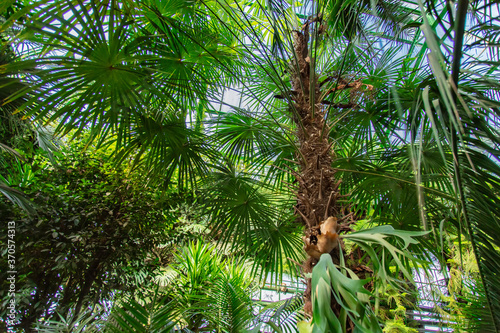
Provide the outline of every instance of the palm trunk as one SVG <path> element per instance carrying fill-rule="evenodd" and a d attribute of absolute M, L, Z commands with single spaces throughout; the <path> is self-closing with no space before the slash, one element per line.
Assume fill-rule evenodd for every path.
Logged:
<path fill-rule="evenodd" d="M 330 253 L 334 263 L 339 264 L 339 245 L 338 233 L 341 227 L 337 225 L 337 221 L 342 221 L 346 215 L 346 209 L 337 200 L 340 196 L 338 190 L 341 181 L 335 178 L 335 171 L 331 164 L 335 157 L 332 148 L 332 143 L 328 136 L 329 128 L 326 122 L 325 109 L 321 103 L 321 88 L 313 72 L 311 76 L 310 55 L 308 51 L 309 33 L 309 26 L 315 21 L 307 21 L 301 32 L 294 31 L 294 43 L 296 58 L 294 69 L 292 75 L 293 99 L 295 104 L 291 107 L 296 124 L 299 149 L 297 158 L 300 163 L 300 170 L 295 176 L 298 182 L 296 214 L 298 218 L 307 227 L 303 239 L 308 257 L 303 266 L 304 273 L 310 273 L 322 253 Z M 305 296 L 305 312 L 312 314 L 311 293 L 311 280 L 308 278 Z M 339 315 L 341 305 L 332 303 L 332 308 L 335 314 Z M 351 323 L 346 327 L 352 327 Z"/>

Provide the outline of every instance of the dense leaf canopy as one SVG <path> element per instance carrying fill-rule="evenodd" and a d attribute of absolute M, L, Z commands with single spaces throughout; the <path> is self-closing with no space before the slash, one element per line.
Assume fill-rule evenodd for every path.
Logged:
<path fill-rule="evenodd" d="M 161 211 L 149 206 L 166 199 L 153 198 L 175 194 L 197 208 L 207 235 L 221 253 L 230 250 L 232 256 L 252 260 L 248 268 L 259 277 L 301 269 L 295 264 L 305 259 L 301 237 L 312 215 L 305 216 L 300 210 L 318 197 L 326 201 L 325 220 L 329 209 L 335 210 L 343 227 L 341 251 L 363 248 L 367 256 L 360 255 L 357 267 L 372 267 L 371 291 L 377 300 L 390 280 L 411 279 L 411 267 L 439 262 L 444 271 L 457 269 L 479 292 L 466 287 L 448 296 L 482 304 L 466 330 L 500 331 L 500 284 L 497 263 L 500 262 L 500 116 L 499 92 L 498 5 L 492 1 L 9 1 L 4 7 L 1 31 L 5 46 L 0 57 L 1 165 L 0 191 L 27 210 L 30 204 L 17 189 L 23 189 L 39 208 L 39 215 L 22 217 L 27 234 L 35 221 L 61 223 L 65 237 L 79 237 L 108 228 L 106 236 L 90 237 L 95 242 L 103 240 L 109 249 L 130 241 L 142 250 L 121 250 L 112 255 L 122 258 L 132 251 L 134 256 L 154 251 L 140 242 L 148 243 L 157 228 L 177 231 L 172 220 L 162 221 Z M 22 133 L 44 133 L 48 128 L 71 145 L 71 140 L 109 152 L 109 168 L 116 171 L 104 172 L 95 166 L 70 166 L 65 158 L 53 169 L 49 166 L 29 184 L 21 177 L 28 175 L 36 163 L 35 149 L 50 150 L 41 134 L 31 134 L 30 151 L 15 141 L 19 126 L 28 126 Z M 328 263 L 322 258 L 311 282 L 333 292 L 339 304 L 350 298 L 349 309 L 338 310 L 364 330 L 377 325 L 367 303 L 350 299 L 364 288 L 360 281 L 345 272 L 349 269 L 342 261 Z M 310 154 L 327 155 L 333 181 L 325 185 L 315 182 L 320 193 L 308 193 L 308 180 L 303 177 L 311 169 Z M 240 295 L 247 286 L 230 289 L 230 274 L 221 278 L 232 303 L 223 303 L 226 312 L 237 311 L 234 317 L 247 318 L 246 300 Z M 347 326 L 334 320 L 319 323 L 319 303 L 313 303 L 315 330 Z M 57 227 L 36 230 L 28 237 L 61 241 Z M 321 278 L 322 273 L 341 274 L 352 287 L 349 291 Z M 478 261 L 477 272 L 469 275 L 464 261 L 451 259 L 469 252 Z M 327 150 L 306 149 L 305 138 L 315 136 L 326 142 Z M 183 320 L 189 329 L 198 329 L 207 318 L 193 316 Z M 335 188 L 335 207 L 322 197 L 321 187 Z M 67 260 L 50 259 L 50 264 L 65 270 L 78 270 Z M 222 331 L 242 331 L 244 320 L 218 326 Z M 92 249 L 75 248 L 86 253 L 81 259 L 83 271 L 93 264 L 83 258 L 96 256 Z M 134 300 L 121 309 L 123 317 L 143 305 Z M 124 268 L 116 260 L 105 270 L 106 260 L 100 267 L 109 274 Z M 311 123 L 320 114 L 318 133 L 311 133 Z M 7 220 L 18 219 L 20 212 L 11 212 Z M 94 294 L 110 288 L 91 286 Z M 87 278 L 76 284 L 82 293 Z M 18 240 L 29 252 L 34 250 L 26 242 Z M 125 258 L 123 266 L 131 265 L 135 259 Z M 86 215 L 91 227 L 82 229 Z M 83 304 L 75 299 L 77 313 Z M 66 277 L 54 285 L 56 291 Z M 119 202 L 131 202 L 129 209 Z M 379 299 L 373 307 L 378 312 Z"/>

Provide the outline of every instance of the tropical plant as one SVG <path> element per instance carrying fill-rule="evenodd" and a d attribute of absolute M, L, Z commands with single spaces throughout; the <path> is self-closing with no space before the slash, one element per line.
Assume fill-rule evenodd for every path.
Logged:
<path fill-rule="evenodd" d="M 145 332 L 167 332 L 174 329 L 185 332 L 243 332 L 253 317 L 252 308 L 253 280 L 245 270 L 246 264 L 223 258 L 214 246 L 200 242 L 190 242 L 187 246 L 179 248 L 169 271 L 165 272 L 165 278 L 159 278 L 162 282 L 153 297 L 147 299 L 142 297 L 138 300 L 125 300 L 115 305 L 106 326 L 112 332 L 136 331 Z"/>
<path fill-rule="evenodd" d="M 19 80 L 8 76 L 5 70 L 0 69 L 0 100 L 1 104 L 0 109 L 0 192 L 12 202 L 23 208 L 28 212 L 33 213 L 33 208 L 29 201 L 20 190 L 11 187 L 6 179 L 10 171 L 11 165 L 24 160 L 26 155 L 33 150 L 35 140 L 26 140 L 26 137 L 33 136 L 34 132 L 27 123 L 22 121 L 19 116 L 12 115 L 12 111 L 23 103 L 22 99 L 15 102 L 5 102 L 11 94 L 25 86 Z M 0 33 L 0 39 L 3 43 L 0 47 L 0 68 L 4 68 L 10 63 L 14 61 L 15 56 L 10 43 L 6 42 Z M 22 151 L 21 154 L 18 150 Z"/>
<path fill-rule="evenodd" d="M 465 235 L 478 262 L 489 314 L 481 319 L 500 328 L 498 277 L 498 241 L 492 236 L 498 233 L 500 190 L 498 116 L 498 64 L 496 4 L 490 1 L 449 3 L 438 0 L 424 2 L 356 1 L 323 0 L 297 4 L 291 1 L 165 1 L 143 0 L 137 6 L 128 2 L 84 0 L 73 2 L 44 1 L 16 14 L 30 13 L 17 40 L 30 45 L 22 60 L 11 64 L 9 74 L 21 76 L 27 87 L 13 94 L 9 100 L 29 96 L 23 113 L 54 124 L 59 133 L 90 133 L 90 141 L 114 147 L 118 161 L 130 161 L 133 168 L 143 168 L 146 182 L 196 193 L 205 206 L 214 240 L 254 259 L 254 272 L 282 271 L 286 266 L 304 259 L 300 238 L 302 232 L 307 256 L 302 266 L 305 274 L 310 274 L 323 253 L 332 253 L 332 271 L 343 275 L 342 282 L 361 288 L 360 283 L 346 277 L 345 255 L 349 255 L 345 240 L 361 241 L 350 234 L 356 221 L 366 220 L 375 225 L 389 224 L 398 229 L 390 232 L 394 240 L 406 234 L 400 230 L 430 230 L 413 255 L 421 258 L 432 252 L 444 265 L 447 252 L 445 234 Z M 398 263 L 398 256 L 391 256 L 391 263 L 382 260 L 385 253 L 360 244 L 372 261 L 355 264 L 362 279 L 375 267 L 374 281 L 391 280 L 391 270 L 377 268 Z M 373 317 L 344 316 L 342 306 L 347 294 L 332 301 L 333 314 L 345 331 L 374 324 Z M 323 312 L 311 302 L 311 280 L 305 295 L 305 311 L 313 314 Z M 377 229 L 363 231 L 374 239 Z"/>
<path fill-rule="evenodd" d="M 271 303 L 265 306 L 254 319 L 255 324 L 254 325 L 250 332 L 261 332 L 262 330 L 271 329 L 278 332 L 296 332 L 298 325 L 305 316 L 301 310 L 303 307 L 303 298 L 301 294 L 298 294 L 294 296 L 284 300 Z"/>
<path fill-rule="evenodd" d="M 383 292 L 392 286 L 398 286 L 390 278 L 390 268 L 389 263 L 395 262 L 396 269 L 411 282 L 412 278 L 407 268 L 419 265 L 408 265 L 408 261 L 415 261 L 408 250 L 409 244 L 419 244 L 413 237 L 421 236 L 422 232 L 397 231 L 390 226 L 381 226 L 344 235 L 344 239 L 352 241 L 363 249 L 370 258 L 373 269 L 373 279 L 360 279 L 360 273 L 352 270 L 345 263 L 341 255 L 341 265 L 337 267 L 332 261 L 331 256 L 323 254 L 313 270 L 311 285 L 312 284 L 313 319 L 311 324 L 301 323 L 301 332 L 344 332 L 348 331 L 359 332 L 383 332 L 375 315 L 379 308 L 379 299 L 377 298 L 374 312 L 370 303 L 370 293 L 365 286 L 369 282 L 373 283 L 372 289 L 376 290 L 375 296 L 381 291 Z M 330 308 L 332 294 L 341 308 L 337 314 Z M 394 235 L 397 240 L 393 246 L 387 239 Z M 359 266 L 350 265 L 357 268 Z"/>
<path fill-rule="evenodd" d="M 91 304 L 110 300 L 119 293 L 147 286 L 153 282 L 154 274 L 162 259 L 155 248 L 169 241 L 169 234 L 176 219 L 163 209 L 169 202 L 165 195 L 161 201 L 162 193 L 154 193 L 131 175 L 125 178 L 123 168 L 110 165 L 104 152 L 82 153 L 74 142 L 72 149 L 64 149 L 56 154 L 57 166 L 51 165 L 48 159 L 40 155 L 35 157 L 33 164 L 25 164 L 19 178 L 9 180 L 17 185 L 21 183 L 26 192 L 32 199 L 36 207 L 35 214 L 26 215 L 19 211 L 3 210 L 2 214 L 16 225 L 16 250 L 19 256 L 16 265 L 19 286 L 17 298 L 20 323 L 26 330 L 41 319 L 61 316 L 65 318 L 69 315 L 76 317 Z M 0 240 L 3 245 L 8 243 L 7 223 L 2 223 Z M 2 276 L 5 282 L 8 275 L 7 260 L 2 260 Z M 1 294 L 3 305 L 9 300 L 8 289 L 2 288 Z M 3 316 L 7 309 L 3 308 Z"/>

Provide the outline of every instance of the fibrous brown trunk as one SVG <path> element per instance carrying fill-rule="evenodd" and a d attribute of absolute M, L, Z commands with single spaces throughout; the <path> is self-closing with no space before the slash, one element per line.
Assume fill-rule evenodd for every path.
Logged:
<path fill-rule="evenodd" d="M 291 109 L 296 124 L 299 149 L 297 159 L 300 163 L 299 170 L 295 175 L 298 183 L 296 213 L 298 218 L 305 225 L 304 248 L 308 255 L 307 259 L 303 264 L 303 273 L 310 273 L 322 253 L 330 253 L 334 263 L 339 264 L 339 246 L 343 246 L 337 236 L 341 229 L 350 229 L 348 225 L 352 223 L 352 219 L 343 226 L 339 223 L 351 216 L 346 208 L 338 202 L 340 180 L 335 178 L 335 171 L 331 164 L 335 157 L 332 148 L 332 142 L 329 138 L 329 129 L 326 118 L 324 103 L 321 99 L 325 94 L 312 71 L 311 58 L 308 49 L 310 26 L 321 24 L 321 18 L 316 17 L 305 23 L 301 31 L 294 31 L 295 60 L 291 70 L 292 74 L 293 102 Z M 304 295 L 305 301 L 305 311 L 311 315 L 312 310 L 311 297 L 311 282 L 308 278 L 306 291 Z M 340 80 L 332 91 L 352 88 L 360 85 L 359 80 L 354 83 L 341 85 Z M 332 309 L 337 316 L 340 311 L 340 304 L 332 304 Z M 352 329 L 352 323 L 348 323 L 347 327 Z"/>

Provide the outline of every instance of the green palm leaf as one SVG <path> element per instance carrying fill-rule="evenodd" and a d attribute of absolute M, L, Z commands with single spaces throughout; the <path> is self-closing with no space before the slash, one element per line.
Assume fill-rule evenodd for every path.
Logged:
<path fill-rule="evenodd" d="M 106 331 L 113 332 L 140 332 L 149 333 L 172 332 L 174 331 L 175 324 L 170 320 L 171 316 L 168 306 L 160 307 L 154 302 L 148 306 L 145 306 L 133 299 L 124 301 L 119 305 L 115 305 L 110 316 L 106 324 Z"/>

